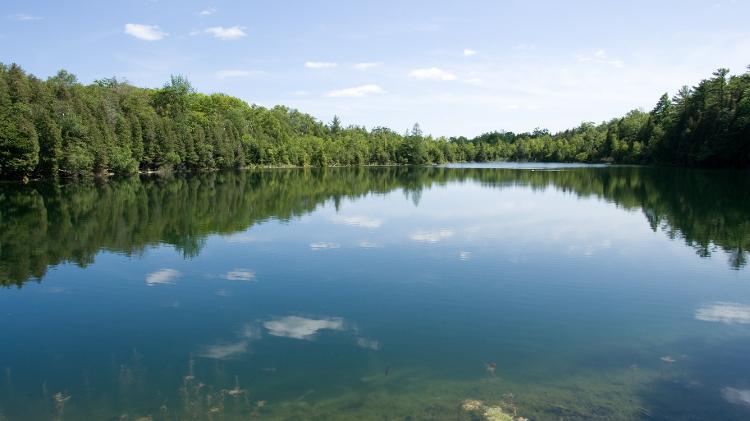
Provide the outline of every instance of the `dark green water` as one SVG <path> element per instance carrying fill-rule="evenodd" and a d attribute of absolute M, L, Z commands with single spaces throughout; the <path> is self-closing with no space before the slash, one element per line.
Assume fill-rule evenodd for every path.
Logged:
<path fill-rule="evenodd" d="M 389 168 L 255 171 L 63 184 L 0 184 L 0 419 L 25 420 L 248 419 L 481 419 L 486 408 L 496 406 L 530 419 L 750 419 L 750 176 L 745 172 L 645 168 L 536 165 L 497 165 L 442 168 Z M 484 408 L 471 414 L 460 408 L 465 399 L 482 400 Z"/>

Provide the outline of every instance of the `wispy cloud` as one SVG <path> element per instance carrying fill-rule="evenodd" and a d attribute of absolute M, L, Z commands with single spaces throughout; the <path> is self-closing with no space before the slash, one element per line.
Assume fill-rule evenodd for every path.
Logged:
<path fill-rule="evenodd" d="M 376 218 L 372 218 L 365 216 L 336 216 L 330 219 L 335 223 L 342 224 L 350 226 L 368 228 L 379 228 L 382 224 L 384 220 Z"/>
<path fill-rule="evenodd" d="M 168 34 L 155 25 L 147 25 L 141 24 L 129 23 L 124 26 L 124 32 L 127 34 L 139 39 L 149 41 L 155 41 L 160 40 L 169 35 Z"/>
<path fill-rule="evenodd" d="M 263 325 L 271 335 L 296 339 L 311 340 L 322 330 L 332 330 L 343 331 L 345 326 L 342 318 L 330 318 L 316 319 L 294 316 L 287 316 L 264 322 Z"/>
<path fill-rule="evenodd" d="M 263 74 L 263 71 L 254 70 L 232 69 L 225 70 L 220 70 L 215 73 L 215 76 L 220 79 L 235 78 L 243 78 L 255 76 Z"/>
<path fill-rule="evenodd" d="M 412 77 L 419 79 L 427 80 L 448 81 L 456 80 L 457 78 L 454 74 L 448 71 L 435 67 L 429 68 L 424 68 L 412 70 L 409 74 Z"/>
<path fill-rule="evenodd" d="M 361 62 L 363 63 L 358 63 L 353 65 L 352 68 L 356 70 L 367 70 L 372 68 L 381 66 L 383 64 L 380 62 Z"/>
<path fill-rule="evenodd" d="M 206 28 L 204 32 L 216 38 L 223 40 L 236 40 L 246 36 L 245 28 L 240 26 L 225 27 L 221 26 L 213 27 Z"/>
<path fill-rule="evenodd" d="M 604 50 L 597 50 L 593 56 L 581 55 L 577 56 L 579 62 L 591 62 L 593 63 L 610 65 L 617 68 L 621 68 L 624 67 L 624 62 L 620 60 L 612 59 L 608 56 Z"/>
<path fill-rule="evenodd" d="M 304 67 L 306 68 L 313 69 L 319 69 L 334 68 L 338 66 L 338 63 L 332 62 L 315 62 L 309 61 L 304 63 Z"/>
<path fill-rule="evenodd" d="M 463 51 L 463 56 L 467 57 L 476 55 L 477 53 L 477 51 L 471 49 L 465 48 Z"/>
<path fill-rule="evenodd" d="M 379 86 L 374 84 L 368 84 L 355 87 L 338 90 L 331 91 L 326 94 L 327 97 L 343 97 L 356 98 L 363 97 L 374 94 L 381 94 L 386 92 Z"/>
<path fill-rule="evenodd" d="M 409 238 L 414 241 L 421 242 L 435 243 L 454 236 L 455 235 L 455 231 L 451 229 L 442 229 L 434 231 L 420 231 L 413 233 Z"/>
<path fill-rule="evenodd" d="M 413 29 L 418 32 L 435 32 L 441 30 L 441 25 L 437 23 L 419 23 L 414 26 Z"/>
<path fill-rule="evenodd" d="M 696 310 L 695 316 L 696 320 L 718 322 L 728 324 L 750 324 L 750 306 L 742 304 L 729 302 L 718 302 L 705 305 Z"/>
<path fill-rule="evenodd" d="M 17 14 L 13 14 L 8 16 L 8 18 L 19 21 L 36 21 L 43 20 L 44 18 L 40 16 L 35 16 L 23 13 L 19 13 Z"/>
<path fill-rule="evenodd" d="M 173 284 L 175 279 L 181 276 L 180 272 L 174 269 L 165 268 L 158 270 L 147 275 L 146 280 L 146 284 L 149 286 L 153 286 L 163 284 Z"/>
<path fill-rule="evenodd" d="M 463 79 L 463 82 L 471 85 L 480 86 L 484 85 L 485 81 L 483 79 L 476 77 L 470 77 L 472 78 Z"/>
<path fill-rule="evenodd" d="M 201 10 L 198 14 L 201 16 L 208 16 L 213 14 L 216 13 L 217 9 L 213 8 L 208 8 Z"/>

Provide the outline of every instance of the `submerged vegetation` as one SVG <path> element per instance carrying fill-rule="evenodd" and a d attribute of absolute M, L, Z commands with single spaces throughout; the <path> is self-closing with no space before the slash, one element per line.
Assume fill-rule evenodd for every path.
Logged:
<path fill-rule="evenodd" d="M 662 418 L 681 419 L 692 410 L 704 415 L 718 415 L 699 405 L 675 412 L 665 412 L 663 406 L 649 400 L 650 388 L 659 387 L 665 398 L 673 398 L 681 393 L 689 393 L 691 397 L 706 392 L 705 388 L 694 386 L 694 374 L 689 370 L 666 372 L 652 366 L 633 368 L 610 367 L 604 376 L 585 370 L 558 382 L 529 384 L 514 378 L 484 376 L 478 371 L 461 378 L 435 379 L 426 368 L 411 369 L 392 378 L 381 376 L 351 384 L 345 393 L 335 390 L 310 390 L 298 396 L 291 392 L 279 393 L 275 381 L 265 375 L 241 381 L 237 375 L 228 373 L 232 364 L 189 360 L 187 373 L 182 362 L 168 368 L 156 382 L 134 351 L 134 359 L 116 360 L 94 377 L 84 371 L 80 378 L 73 377 L 65 384 L 71 391 L 51 393 L 46 382 L 36 391 L 19 398 L 10 405 L 10 415 L 23 414 L 26 418 L 64 420 L 95 419 L 116 419 L 126 421 L 165 420 L 318 420 L 376 420 L 389 419 L 483 421 L 519 421 L 553 419 L 580 420 L 596 419 L 609 420 Z M 737 405 L 722 408 L 721 415 L 731 419 L 741 419 L 745 407 Z M 7 381 L 0 385 L 0 391 L 7 392 L 14 385 Z M 366 366 L 358 370 L 366 374 L 371 369 Z M 662 382 L 672 386 L 663 389 Z M 653 413 L 642 405 L 653 407 Z"/>
<path fill-rule="evenodd" d="M 581 196 L 601 197 L 627 209 L 641 210 L 654 231 L 661 230 L 671 237 L 683 240 L 701 256 L 709 256 L 718 249 L 728 253 L 732 268 L 744 267 L 750 247 L 750 200 L 744 193 L 750 189 L 750 178 L 731 171 L 705 171 L 674 168 L 637 168 L 629 167 L 575 168 L 564 171 L 524 171 L 496 168 L 387 167 L 383 168 L 262 170 L 239 172 L 230 171 L 189 176 L 145 176 L 106 181 L 92 180 L 82 183 L 0 183 L 0 285 L 21 285 L 30 278 L 42 278 L 50 266 L 66 262 L 87 266 L 101 249 L 136 255 L 150 245 L 165 243 L 173 245 L 187 257 L 196 256 L 202 249 L 207 235 L 239 232 L 270 218 L 285 220 L 306 214 L 327 201 L 359 197 L 371 193 L 385 193 L 400 189 L 417 202 L 423 189 L 451 182 L 472 181 L 499 188 L 521 185 L 542 189 L 554 188 Z"/>
<path fill-rule="evenodd" d="M 723 68 L 693 88 L 684 87 L 671 99 L 665 93 L 650 113 L 634 109 L 625 116 L 598 124 L 588 123 L 554 134 L 538 129 L 528 133 L 492 132 L 471 139 L 424 136 L 418 125 L 403 135 L 386 128 L 344 127 L 337 117 L 328 125 L 307 114 L 281 106 L 266 109 L 223 94 L 207 95 L 195 92 L 185 77 L 175 76 L 160 89 L 139 88 L 114 78 L 98 80 L 88 86 L 78 82 L 75 76 L 63 70 L 44 81 L 23 71 L 17 64 L 0 65 L 0 177 L 11 179 L 103 173 L 129 174 L 158 169 L 197 170 L 261 166 L 348 166 L 508 160 L 644 163 L 724 167 L 748 167 L 750 163 L 750 72 L 732 76 Z"/>

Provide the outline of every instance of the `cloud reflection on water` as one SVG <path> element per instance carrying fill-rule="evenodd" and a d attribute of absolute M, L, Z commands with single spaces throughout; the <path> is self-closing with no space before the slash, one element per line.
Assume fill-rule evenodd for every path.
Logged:
<path fill-rule="evenodd" d="M 223 360 L 237 358 L 242 355 L 248 353 L 250 342 L 262 338 L 262 331 L 259 326 L 253 323 L 245 323 L 237 333 L 238 339 L 234 341 L 225 341 L 210 345 L 204 347 L 202 351 L 198 354 L 200 357 Z"/>
<path fill-rule="evenodd" d="M 378 218 L 373 218 L 365 216 L 349 216 L 347 217 L 338 215 L 331 218 L 332 222 L 346 225 L 355 227 L 359 227 L 372 229 L 379 228 L 383 224 L 383 220 Z"/>
<path fill-rule="evenodd" d="M 455 236 L 455 230 L 451 229 L 444 229 L 432 231 L 420 231 L 413 233 L 410 237 L 410 239 L 417 242 L 436 243 L 443 240 Z"/>
<path fill-rule="evenodd" d="M 254 280 L 255 276 L 254 272 L 247 269 L 234 269 L 233 271 L 229 271 L 228 273 L 224 275 L 224 279 L 232 281 L 247 281 Z"/>
<path fill-rule="evenodd" d="M 696 310 L 695 315 L 695 319 L 704 321 L 717 322 L 728 324 L 750 324 L 750 306 L 738 303 L 726 302 L 717 302 L 704 305 Z"/>
<path fill-rule="evenodd" d="M 738 389 L 731 387 L 726 387 L 721 390 L 722 397 L 728 402 L 734 404 L 746 406 L 750 406 L 750 389 Z"/>
<path fill-rule="evenodd" d="M 340 248 L 340 244 L 332 242 L 314 242 L 309 245 L 310 249 L 314 251 L 324 250 L 331 249 L 336 249 Z"/>
<path fill-rule="evenodd" d="M 231 343 L 223 343 L 206 346 L 202 352 L 198 354 L 201 357 L 213 359 L 232 359 L 244 354 L 248 351 L 249 343 L 248 339 Z"/>
<path fill-rule="evenodd" d="M 173 284 L 175 279 L 181 276 L 180 272 L 174 269 L 164 268 L 148 274 L 145 281 L 148 286 L 152 286 L 166 284 Z"/>
<path fill-rule="evenodd" d="M 312 340 L 320 330 L 334 330 L 341 331 L 345 330 L 343 319 L 339 318 L 331 318 L 315 319 L 296 316 L 287 316 L 264 322 L 263 325 L 271 335 L 275 336 L 306 340 Z"/>
<path fill-rule="evenodd" d="M 379 341 L 366 338 L 362 337 L 356 337 L 356 342 L 357 346 L 361 348 L 366 349 L 377 351 L 380 350 L 381 345 Z"/>

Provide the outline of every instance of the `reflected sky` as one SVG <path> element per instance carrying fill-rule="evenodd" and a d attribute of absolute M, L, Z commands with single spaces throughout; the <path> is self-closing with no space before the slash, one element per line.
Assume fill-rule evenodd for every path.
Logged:
<path fill-rule="evenodd" d="M 620 175 L 611 169 L 554 168 L 556 175 L 538 175 L 545 166 L 499 174 L 451 172 L 387 174 L 378 179 L 372 174 L 331 177 L 318 187 L 313 175 L 278 173 L 286 183 L 306 183 L 303 193 L 347 180 L 347 188 L 329 191 L 304 212 L 288 213 L 299 201 L 249 218 L 242 212 L 259 204 L 236 195 L 239 188 L 211 192 L 213 198 L 228 195 L 236 205 L 222 226 L 239 227 L 200 232 L 207 223 L 190 212 L 203 205 L 167 195 L 169 183 L 148 191 L 151 207 L 171 216 L 156 242 L 141 242 L 137 253 L 103 245 L 83 264 L 51 263 L 39 281 L 0 290 L 0 329 L 9 341 L 0 351 L 0 359 L 10 371 L 0 389 L 0 407 L 13 420 L 38 409 L 48 419 L 43 404 L 56 392 L 70 393 L 65 415 L 82 420 L 95 414 L 119 415 L 140 407 L 155 415 L 163 404 L 175 408 L 187 373 L 216 390 L 236 388 L 237 378 L 256 400 L 268 401 L 263 411 L 284 411 L 302 401 L 312 405 L 342 398 L 341 407 L 377 392 L 393 400 L 405 391 L 425 391 L 410 398 L 429 408 L 429 396 L 440 390 L 448 408 L 456 408 L 469 391 L 482 390 L 487 401 L 511 391 L 524 399 L 546 396 L 549 401 L 527 402 L 525 408 L 541 420 L 557 405 L 572 407 L 564 391 L 579 390 L 579 397 L 593 403 L 580 414 L 599 406 L 624 411 L 647 407 L 654 415 L 709 410 L 725 419 L 743 419 L 750 380 L 746 351 L 750 341 L 750 276 L 748 267 L 727 265 L 734 239 L 721 237 L 716 224 L 697 217 L 720 212 L 701 202 L 685 202 L 691 194 L 650 187 L 648 176 L 636 168 Z M 275 197 L 295 186 L 264 182 L 251 185 L 248 195 Z M 741 220 L 745 204 L 727 206 L 724 221 Z M 715 241 L 707 254 L 694 245 L 710 231 Z M 250 172 L 229 180 L 234 187 L 258 175 Z M 642 207 L 632 205 L 633 194 L 649 191 Z M 202 180 L 188 189 L 194 197 L 210 184 Z M 21 247 L 6 242 L 3 258 Z M 496 363 L 496 376 L 488 380 L 488 363 Z M 121 373 L 127 373 L 131 389 L 122 386 Z M 110 238 L 99 238 L 100 244 L 121 244 Z M 426 177 L 416 189 L 412 180 L 418 175 Z M 581 194 L 589 189 L 619 193 Z M 132 231 L 144 238 L 151 234 L 141 228 Z M 396 179 L 387 191 L 375 188 Z M 705 398 L 687 397 L 691 390 Z"/>

